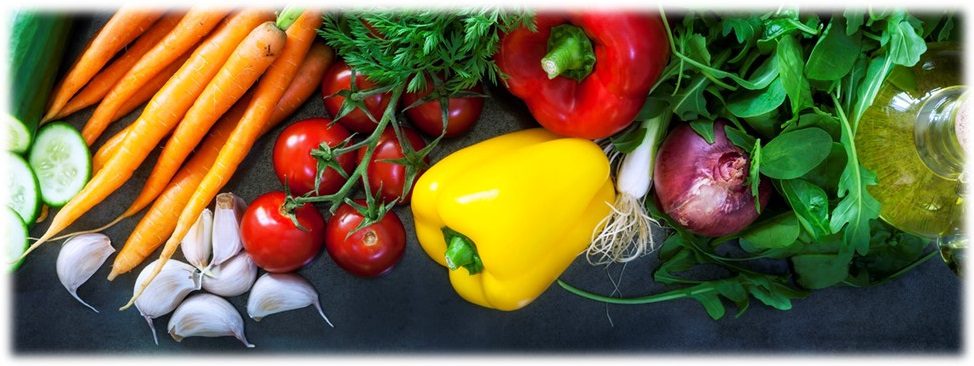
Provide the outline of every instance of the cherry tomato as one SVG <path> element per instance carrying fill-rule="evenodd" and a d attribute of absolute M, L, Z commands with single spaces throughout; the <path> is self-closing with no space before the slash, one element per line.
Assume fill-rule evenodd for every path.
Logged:
<path fill-rule="evenodd" d="M 322 94 L 325 98 L 324 103 L 325 108 L 332 117 L 336 116 L 344 102 L 345 98 L 334 94 L 351 88 L 351 68 L 343 61 L 339 61 L 329 68 L 322 81 Z M 376 125 L 363 111 L 356 109 L 336 121 L 349 130 L 362 133 L 369 133 L 375 130 Z M 364 100 L 365 106 L 376 120 L 380 119 L 392 97 L 387 93 L 370 96 Z M 365 90 L 375 87 L 376 84 L 368 80 L 361 74 L 356 74 L 356 84 L 357 90 Z"/>
<path fill-rule="evenodd" d="M 373 277 L 381 275 L 392 269 L 399 261 L 403 255 L 405 248 L 405 231 L 402 223 L 394 211 L 387 212 L 381 220 L 352 233 L 364 218 L 355 208 L 347 204 L 342 204 L 328 222 L 326 229 L 326 249 L 331 257 L 341 268 L 354 275 L 365 277 Z M 365 200 L 357 200 L 358 204 L 365 206 Z"/>
<path fill-rule="evenodd" d="M 311 155 L 312 150 L 319 148 L 323 142 L 331 147 L 335 147 L 350 136 L 349 132 L 339 124 L 335 124 L 325 118 L 309 118 L 290 125 L 281 132 L 276 141 L 273 151 L 273 162 L 274 170 L 282 184 L 286 184 L 293 195 L 301 195 L 314 190 L 315 176 L 317 169 L 318 159 Z M 324 195 L 336 193 L 346 181 L 333 167 L 326 167 L 321 175 L 318 194 Z M 334 159 L 347 175 L 354 169 L 355 159 L 354 155 L 350 153 L 345 153 Z"/>
<path fill-rule="evenodd" d="M 448 115 L 445 137 L 451 138 L 464 134 L 476 124 L 483 110 L 484 98 L 480 97 L 465 97 L 461 98 L 448 98 Z M 427 135 L 433 137 L 439 136 L 442 131 L 442 113 L 440 101 L 430 101 L 415 107 L 405 110 L 405 114 L 416 128 Z M 428 92 L 420 93 L 406 93 L 403 97 L 403 108 L 407 107 L 426 96 Z M 470 91 L 482 93 L 483 89 L 479 84 Z"/>
<path fill-rule="evenodd" d="M 274 191 L 260 196 L 249 205 L 243 216 L 240 228 L 240 238 L 245 249 L 258 266 L 269 272 L 279 273 L 294 271 L 311 262 L 321 251 L 325 233 L 325 222 L 321 214 L 311 204 L 305 204 L 294 211 L 295 216 L 304 230 L 295 226 L 289 217 L 282 214 L 282 209 L 285 199 L 284 192 Z"/>
<path fill-rule="evenodd" d="M 410 201 L 412 188 L 415 184 L 416 179 L 414 179 L 411 186 L 404 190 L 406 178 L 406 167 L 400 164 L 384 161 L 404 158 L 403 150 L 392 127 L 388 127 L 380 136 L 378 143 L 367 167 L 369 186 L 373 194 L 384 202 L 391 202 L 399 199 L 399 203 L 406 204 Z M 402 132 L 409 142 L 413 150 L 417 151 L 425 147 L 426 143 L 418 133 L 407 127 L 402 127 Z M 358 150 L 357 164 L 361 164 L 366 150 L 364 146 Z"/>

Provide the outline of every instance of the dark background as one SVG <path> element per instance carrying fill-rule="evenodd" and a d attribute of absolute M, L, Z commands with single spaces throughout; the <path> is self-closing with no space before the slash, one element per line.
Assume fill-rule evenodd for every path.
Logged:
<path fill-rule="evenodd" d="M 795 301 L 791 311 L 777 311 L 752 300 L 751 308 L 737 319 L 731 304 L 725 319 L 713 322 L 699 304 L 689 299 L 649 305 L 606 305 L 576 297 L 554 285 L 532 304 L 516 312 L 492 311 L 466 302 L 453 292 L 445 270 L 426 256 L 416 243 L 409 207 L 396 209 L 406 225 L 409 241 L 403 261 L 390 273 L 378 279 L 360 279 L 344 272 L 325 254 L 299 272 L 317 288 L 323 308 L 336 327 L 330 329 L 311 307 L 270 316 L 258 323 L 246 317 L 246 295 L 229 299 L 244 316 L 247 337 L 257 348 L 247 350 L 235 338 L 188 338 L 178 344 L 165 333 L 169 315 L 155 320 L 161 344 L 154 345 L 148 328 L 136 309 L 116 311 L 130 297 L 139 268 L 109 283 L 106 279 L 112 258 L 79 291 L 79 295 L 102 312 L 97 314 L 77 303 L 58 282 L 54 267 L 60 243 L 51 243 L 34 252 L 15 275 L 14 352 L 18 354 L 89 353 L 281 352 L 318 353 L 431 352 L 504 352 L 589 353 L 593 352 L 695 354 L 703 352 L 762 353 L 798 352 L 833 353 L 960 353 L 961 335 L 961 283 L 937 257 L 894 281 L 878 287 L 861 289 L 842 287 L 813 292 L 809 298 Z M 481 120 L 471 134 L 444 143 L 434 154 L 434 159 L 489 137 L 535 125 L 521 103 L 501 89 L 493 88 Z M 263 193 L 281 188 L 270 163 L 272 144 L 282 126 L 260 140 L 224 191 L 231 191 L 249 201 Z M 122 212 L 137 194 L 152 166 L 146 163 L 123 188 L 65 232 L 97 227 Z M 657 261 L 655 256 L 648 256 L 625 267 L 620 288 L 625 297 L 662 292 L 664 288 L 650 280 Z M 605 268 L 589 266 L 581 256 L 562 277 L 583 289 L 606 293 L 613 289 Z M 71 64 L 108 15 L 78 18 L 62 67 Z M 141 215 L 106 230 L 118 249 Z M 319 95 L 314 96 L 289 121 L 325 114 Z M 96 147 L 137 117 L 137 111 L 110 127 Z M 91 108 L 67 119 L 80 128 L 91 113 Z M 31 236 L 38 237 L 47 223 L 35 227 Z M 616 265 L 607 270 L 617 277 L 622 267 Z M 157 161 L 159 147 L 146 162 Z"/>

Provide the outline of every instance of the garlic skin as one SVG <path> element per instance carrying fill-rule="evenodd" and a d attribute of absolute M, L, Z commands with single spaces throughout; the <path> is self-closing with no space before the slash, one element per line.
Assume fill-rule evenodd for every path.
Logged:
<path fill-rule="evenodd" d="M 152 332 L 154 341 L 158 346 L 158 340 L 152 319 L 162 316 L 171 312 L 193 291 L 201 288 L 196 271 L 194 267 L 178 260 L 170 259 L 165 264 L 161 272 L 135 301 L 135 306 L 146 320 Z M 159 264 L 161 260 L 157 260 L 145 266 L 139 275 L 135 283 L 136 291 Z"/>
<path fill-rule="evenodd" d="M 229 260 L 242 250 L 242 245 L 239 234 L 240 221 L 246 209 L 246 204 L 244 200 L 232 193 L 222 193 L 216 196 L 216 205 L 213 219 L 212 242 L 212 257 L 209 266 L 217 266 Z"/>
<path fill-rule="evenodd" d="M 256 282 L 251 290 L 247 305 L 247 311 L 249 316 L 256 321 L 260 321 L 265 316 L 281 312 L 303 308 L 312 304 L 329 326 L 334 327 L 321 308 L 317 292 L 304 278 L 298 275 L 289 273 L 265 273 Z"/>
<path fill-rule="evenodd" d="M 98 313 L 96 309 L 81 299 L 77 294 L 77 289 L 87 281 L 105 262 L 110 255 L 115 252 L 110 240 L 106 235 L 97 233 L 89 233 L 75 236 L 67 240 L 60 249 L 56 263 L 56 271 L 59 280 L 72 296 L 85 306 Z"/>
<path fill-rule="evenodd" d="M 229 260 L 220 265 L 210 267 L 210 273 L 206 274 L 202 279 L 202 288 L 209 292 L 220 296 L 229 297 L 241 295 L 250 290 L 254 283 L 257 277 L 257 266 L 251 257 L 245 252 L 240 252 Z"/>
<path fill-rule="evenodd" d="M 184 256 L 188 263 L 203 271 L 208 265 L 211 252 L 212 244 L 211 245 L 213 226 L 213 212 L 205 208 L 196 221 L 191 227 L 182 241 L 180 245 Z"/>
<path fill-rule="evenodd" d="M 176 309 L 168 324 L 168 331 L 172 338 L 180 343 L 183 338 L 196 336 L 207 337 L 233 336 L 239 340 L 249 349 L 255 346 L 248 342 L 245 336 L 243 319 L 236 309 L 227 301 L 217 296 L 205 293 L 192 295 Z"/>

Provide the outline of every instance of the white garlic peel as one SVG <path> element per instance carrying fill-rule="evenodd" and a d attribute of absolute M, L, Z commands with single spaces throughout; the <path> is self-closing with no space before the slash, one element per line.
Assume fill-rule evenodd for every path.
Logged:
<path fill-rule="evenodd" d="M 195 273 L 196 269 L 192 266 L 177 260 L 169 259 L 161 271 L 136 300 L 134 304 L 141 314 L 147 321 L 156 344 L 159 344 L 152 319 L 162 316 L 171 312 L 193 291 L 202 288 Z M 136 291 L 159 264 L 161 260 L 156 260 L 143 268 L 135 283 Z"/>
<path fill-rule="evenodd" d="M 180 244 L 183 254 L 187 262 L 202 271 L 207 267 L 211 252 L 211 245 L 213 226 L 213 212 L 205 208 L 196 221 L 191 227 Z"/>
<path fill-rule="evenodd" d="M 77 294 L 77 289 L 82 285 L 104 264 L 107 259 L 115 250 L 111 245 L 110 239 L 105 234 L 89 233 L 75 236 L 66 241 L 59 252 L 56 264 L 57 276 L 62 284 L 74 298 L 84 305 L 97 313 L 96 309 L 81 299 Z"/>
<path fill-rule="evenodd" d="M 212 243 L 212 258 L 210 262 L 210 266 L 217 266 L 229 260 L 242 250 L 242 245 L 239 235 L 239 224 L 246 207 L 245 201 L 232 193 L 221 193 L 216 198 L 216 205 L 213 220 Z"/>
<path fill-rule="evenodd" d="M 281 312 L 303 308 L 312 304 L 328 325 L 334 327 L 321 308 L 317 292 L 305 279 L 298 275 L 288 273 L 284 274 L 264 273 L 256 282 L 251 290 L 247 305 L 248 315 L 256 321 L 260 321 L 265 316 Z"/>
<path fill-rule="evenodd" d="M 251 257 L 245 252 L 240 252 L 229 260 L 220 265 L 210 267 L 210 272 L 202 277 L 202 286 L 206 291 L 220 296 L 229 297 L 237 296 L 245 293 L 251 289 L 257 277 L 257 266 Z"/>
<path fill-rule="evenodd" d="M 207 337 L 233 336 L 242 342 L 247 348 L 255 347 L 245 339 L 243 319 L 234 307 L 227 301 L 217 296 L 205 293 L 201 293 L 192 296 L 187 299 L 177 308 L 168 325 L 168 331 L 172 338 L 179 343 L 183 338 L 196 336 Z"/>

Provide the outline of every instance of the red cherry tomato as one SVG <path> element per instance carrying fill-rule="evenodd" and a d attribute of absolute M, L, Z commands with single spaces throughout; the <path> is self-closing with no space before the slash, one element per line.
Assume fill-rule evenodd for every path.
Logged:
<path fill-rule="evenodd" d="M 269 272 L 280 273 L 294 271 L 309 263 L 321 252 L 325 231 L 325 223 L 321 214 L 311 204 L 306 204 L 296 209 L 293 213 L 304 230 L 295 226 L 289 217 L 282 214 L 282 208 L 285 198 L 284 192 L 274 191 L 260 196 L 249 205 L 243 216 L 240 228 L 240 237 L 245 250 L 253 259 L 258 266 Z"/>
<path fill-rule="evenodd" d="M 449 138 L 458 136 L 467 132 L 476 124 L 483 110 L 484 98 L 480 97 L 465 97 L 461 98 L 448 98 L 448 115 L 445 137 Z M 442 131 L 442 114 L 440 101 L 430 101 L 404 111 L 406 115 L 415 127 L 425 134 L 432 137 L 439 136 Z M 407 107 L 426 96 L 428 92 L 420 93 L 406 93 L 403 97 L 403 108 Z M 483 87 L 479 84 L 470 91 L 482 93 Z"/>
<path fill-rule="evenodd" d="M 319 148 L 323 142 L 331 147 L 335 147 L 350 136 L 349 132 L 339 124 L 333 124 L 330 119 L 320 118 L 309 118 L 290 125 L 281 132 L 276 141 L 273 152 L 273 162 L 274 170 L 282 184 L 286 184 L 293 195 L 301 195 L 314 190 L 315 176 L 317 169 L 318 160 L 311 155 L 312 150 Z M 321 176 L 318 194 L 324 195 L 336 193 L 347 180 L 331 167 L 326 167 Z M 348 153 L 339 156 L 335 159 L 340 167 L 348 174 L 354 169 L 355 159 L 354 154 Z"/>
<path fill-rule="evenodd" d="M 373 277 L 381 275 L 392 269 L 399 261 L 403 255 L 405 248 L 405 231 L 402 223 L 395 212 L 389 211 L 377 222 L 352 233 L 364 218 L 356 209 L 347 204 L 342 204 L 329 221 L 326 228 L 326 249 L 331 257 L 341 268 L 354 275 L 365 277 Z M 358 204 L 365 206 L 365 201 L 357 200 Z"/>
<path fill-rule="evenodd" d="M 410 201 L 412 188 L 417 180 L 414 179 L 411 186 L 404 190 L 406 178 L 406 167 L 400 164 L 384 161 L 404 158 L 403 149 L 392 127 L 388 127 L 380 136 L 378 143 L 367 167 L 368 180 L 370 189 L 374 195 L 384 202 L 391 202 L 399 199 L 399 203 L 406 204 Z M 409 142 L 413 150 L 417 151 L 425 147 L 426 143 L 418 133 L 407 127 L 402 127 L 402 132 Z M 363 147 L 358 150 L 357 163 L 362 164 L 366 149 Z"/>
<path fill-rule="evenodd" d="M 332 117 L 336 116 L 344 102 L 345 98 L 334 94 L 351 88 L 351 68 L 343 61 L 339 61 L 330 67 L 324 76 L 322 83 L 322 94 L 325 98 L 324 103 L 325 108 Z M 362 133 L 369 133 L 375 130 L 376 125 L 363 111 L 356 109 L 336 121 L 349 130 Z M 388 93 L 371 95 L 364 100 L 365 106 L 376 120 L 380 119 L 390 101 L 391 97 Z M 368 80 L 361 74 L 356 74 L 356 86 L 358 91 L 373 88 L 376 84 Z"/>

